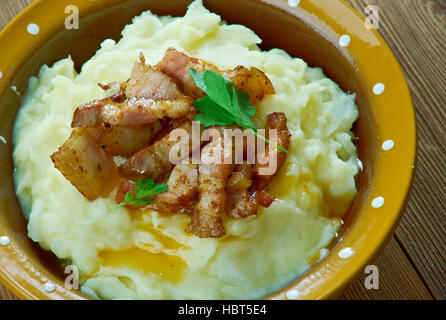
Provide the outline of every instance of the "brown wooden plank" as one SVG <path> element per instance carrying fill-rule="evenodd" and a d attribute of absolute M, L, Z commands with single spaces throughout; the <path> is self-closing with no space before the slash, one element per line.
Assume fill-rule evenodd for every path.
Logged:
<path fill-rule="evenodd" d="M 17 298 L 10 292 L 1 284 L 0 285 L 0 300 L 17 300 Z"/>
<path fill-rule="evenodd" d="M 365 274 L 344 293 L 341 299 L 354 300 L 362 300 L 366 299 L 375 300 L 398 300 L 402 299 L 407 300 L 415 300 L 432 299 L 432 296 L 418 275 L 412 264 L 394 237 L 393 237 L 389 244 L 385 250 L 374 264 L 378 268 L 379 274 L 379 288 L 367 290 L 365 284 L 366 275 Z"/>
<path fill-rule="evenodd" d="M 35 0 L 2 0 L 0 6 L 0 30 L 11 20 L 19 13 L 30 4 Z"/>
<path fill-rule="evenodd" d="M 418 123 L 419 145 L 418 167 L 412 197 L 407 211 L 396 234 L 398 240 L 435 298 L 446 299 L 446 215 L 446 62 L 446 0 L 379 0 L 380 32 L 395 53 L 407 77 L 412 94 Z M 363 14 L 365 6 L 376 1 L 346 0 Z"/>

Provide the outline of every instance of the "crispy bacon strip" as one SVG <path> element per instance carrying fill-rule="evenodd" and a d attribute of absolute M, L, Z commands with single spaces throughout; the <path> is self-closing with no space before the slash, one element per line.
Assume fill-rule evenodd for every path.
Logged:
<path fill-rule="evenodd" d="M 270 164 L 261 164 L 257 162 L 255 165 L 255 173 L 257 177 L 256 183 L 258 191 L 264 190 L 270 181 L 277 172 L 284 162 L 286 158 L 286 153 L 283 151 L 270 144 L 267 144 L 265 151 L 269 158 L 276 157 L 277 159 L 277 164 L 276 169 L 274 173 L 269 175 L 262 175 L 260 171 L 261 168 L 267 168 Z M 277 130 L 277 145 L 285 149 L 288 149 L 290 142 L 291 135 L 287 127 L 287 119 L 284 113 L 277 112 L 267 115 L 267 129 L 273 129 Z"/>
<path fill-rule="evenodd" d="M 218 238 L 225 235 L 225 230 L 222 218 L 222 214 L 225 208 L 226 195 L 225 190 L 227 180 L 230 174 L 231 168 L 231 164 L 225 164 L 226 160 L 231 157 L 230 152 L 225 154 L 224 144 L 229 142 L 220 137 L 204 147 L 201 153 L 201 161 L 198 167 L 198 188 L 199 198 L 192 218 L 186 230 L 201 238 Z"/>
<path fill-rule="evenodd" d="M 55 167 L 89 200 L 94 200 L 100 197 L 107 197 L 114 188 L 117 182 L 117 168 L 111 156 L 105 149 L 100 146 L 98 140 L 103 133 L 101 129 L 88 129 L 80 128 L 74 130 L 71 136 L 51 157 Z"/>
<path fill-rule="evenodd" d="M 242 66 L 237 67 L 233 70 L 221 71 L 214 65 L 189 56 L 172 48 L 168 48 L 163 59 L 158 63 L 158 68 L 171 77 L 178 80 L 183 86 L 185 94 L 192 96 L 196 99 L 205 95 L 194 83 L 189 74 L 189 69 L 193 68 L 199 72 L 207 70 L 212 70 L 218 73 L 226 76 L 234 82 L 237 88 L 240 88 L 249 93 L 251 102 L 254 103 L 262 99 L 267 95 L 275 93 L 274 87 L 269 79 L 263 72 L 256 68 L 248 69 Z"/>
<path fill-rule="evenodd" d="M 155 205 L 160 209 L 164 211 L 178 211 L 189 206 L 192 201 L 196 198 L 198 190 L 198 174 L 197 165 L 189 162 L 191 161 L 184 161 L 176 166 L 172 171 L 172 172 L 167 183 L 168 187 L 168 191 L 165 193 L 158 196 Z"/>
<path fill-rule="evenodd" d="M 189 115 L 193 106 L 193 99 L 189 97 L 181 98 L 173 100 L 157 100 L 133 97 L 126 99 L 121 103 L 113 101 L 110 97 L 102 100 L 97 100 L 79 107 L 75 111 L 72 123 L 72 127 L 88 127 L 92 128 L 97 127 L 104 123 L 111 125 L 116 125 L 125 126 L 150 124 L 165 117 L 174 118 L 181 118 Z"/>
<path fill-rule="evenodd" d="M 168 172 L 174 165 L 170 160 L 170 153 L 172 148 L 179 143 L 177 140 L 169 141 L 174 138 L 177 132 L 171 130 L 171 132 L 153 144 L 135 154 L 119 168 L 120 174 L 128 178 L 137 180 L 145 177 L 148 178 L 157 179 Z M 192 122 L 188 121 L 181 125 L 178 129 L 183 129 L 188 136 L 189 137 L 188 146 L 192 145 L 191 141 L 192 135 Z M 181 141 L 180 143 L 185 143 L 185 141 Z"/>
<path fill-rule="evenodd" d="M 130 78 L 124 86 L 125 87 L 124 91 L 127 97 L 134 97 L 152 99 L 157 100 L 164 99 L 175 100 L 184 97 L 175 80 L 170 77 L 157 68 L 145 64 L 145 56 L 141 53 L 134 66 Z"/>
<path fill-rule="evenodd" d="M 228 215 L 233 218 L 238 219 L 257 214 L 258 207 L 257 202 L 252 199 L 249 190 L 253 182 L 252 181 L 254 173 L 253 166 L 245 162 L 244 164 L 239 164 L 234 166 L 234 170 L 227 184 L 228 198 Z"/>

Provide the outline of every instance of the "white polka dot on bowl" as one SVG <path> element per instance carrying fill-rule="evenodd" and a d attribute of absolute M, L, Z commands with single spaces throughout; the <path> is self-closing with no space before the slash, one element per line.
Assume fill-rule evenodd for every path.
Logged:
<path fill-rule="evenodd" d="M 351 257 L 353 255 L 353 251 L 350 247 L 346 247 L 348 248 L 345 248 L 339 251 L 338 256 L 343 259 L 347 259 Z"/>
<path fill-rule="evenodd" d="M 38 25 L 34 23 L 32 23 L 28 25 L 27 28 L 28 33 L 30 33 L 32 35 L 37 35 L 39 33 L 40 29 Z"/>
<path fill-rule="evenodd" d="M 11 242 L 9 237 L 7 236 L 1 236 L 0 239 L 0 245 L 6 246 L 10 244 L 10 242 Z"/>
<path fill-rule="evenodd" d="M 385 90 L 385 85 L 382 83 L 378 83 L 373 87 L 373 91 L 375 95 L 381 95 Z"/>
<path fill-rule="evenodd" d="M 49 292 L 53 292 L 55 289 L 56 288 L 54 284 L 50 282 L 48 282 L 44 284 L 44 287 L 45 291 Z"/>
<path fill-rule="evenodd" d="M 294 300 L 298 298 L 299 296 L 299 291 L 294 289 L 292 290 L 290 290 L 286 292 L 286 298 L 292 300 Z"/>
<path fill-rule="evenodd" d="M 381 208 L 384 204 L 384 198 L 382 197 L 378 197 L 374 199 L 373 199 L 372 203 L 372 207 L 378 209 L 376 208 Z"/>
<path fill-rule="evenodd" d="M 348 35 L 342 35 L 339 39 L 339 45 L 342 47 L 346 47 L 350 44 L 351 40 L 351 37 Z"/>
<path fill-rule="evenodd" d="M 294 7 L 295 7 L 299 6 L 300 2 L 300 0 L 288 0 L 288 2 L 289 6 Z"/>
<path fill-rule="evenodd" d="M 388 140 L 386 141 L 382 144 L 382 148 L 385 152 L 386 151 L 393 149 L 394 145 L 394 141 L 392 140 Z"/>

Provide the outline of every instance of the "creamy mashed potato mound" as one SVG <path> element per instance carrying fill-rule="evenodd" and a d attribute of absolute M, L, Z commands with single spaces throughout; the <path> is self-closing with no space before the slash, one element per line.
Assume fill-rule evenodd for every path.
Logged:
<path fill-rule="evenodd" d="M 340 218 L 356 194 L 355 177 L 358 171 L 356 150 L 350 130 L 358 115 L 354 96 L 345 93 L 319 69 L 309 67 L 302 59 L 292 58 L 282 50 L 261 51 L 257 45 L 262 41 L 252 30 L 240 25 L 226 25 L 217 14 L 208 11 L 200 1 L 194 1 L 183 18 L 160 17 L 146 11 L 123 30 L 121 41 L 105 40 L 96 55 L 89 60 L 77 75 L 70 56 L 51 67 L 43 66 L 38 77 L 32 78 L 14 129 L 14 152 L 16 191 L 29 222 L 29 237 L 61 259 L 66 259 L 80 268 L 82 289 L 85 293 L 107 299 L 243 299 L 260 298 L 284 286 L 308 269 L 318 259 L 320 249 L 329 245 L 340 225 Z M 260 125 L 268 113 L 285 112 L 292 137 L 286 162 L 270 185 L 270 191 L 278 199 L 268 208 L 259 210 L 258 216 L 237 220 L 225 219 L 227 236 L 219 239 L 201 239 L 184 231 L 190 219 L 187 215 L 164 215 L 152 210 L 134 211 L 116 207 L 115 192 L 108 198 L 88 202 L 77 190 L 53 165 L 50 157 L 69 137 L 72 130 L 70 126 L 75 108 L 84 103 L 105 97 L 106 93 L 96 84 L 128 80 L 134 62 L 142 50 L 150 64 L 156 64 L 163 56 L 168 46 L 217 65 L 221 69 L 230 69 L 239 65 L 256 67 L 264 71 L 271 80 L 277 92 L 256 105 L 258 112 L 254 120 Z"/>

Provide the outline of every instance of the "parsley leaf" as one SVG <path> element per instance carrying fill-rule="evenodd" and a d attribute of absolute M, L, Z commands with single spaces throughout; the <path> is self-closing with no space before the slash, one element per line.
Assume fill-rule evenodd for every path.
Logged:
<path fill-rule="evenodd" d="M 225 110 L 219 108 L 219 106 L 212 101 L 208 96 L 203 97 L 203 98 L 196 100 L 194 104 L 197 109 L 202 112 L 195 116 L 194 120 L 198 121 L 206 127 L 217 125 L 228 125 L 234 123 L 233 116 Z"/>
<path fill-rule="evenodd" d="M 251 105 L 251 103 L 249 99 L 249 94 L 241 89 L 238 89 L 237 92 L 237 96 L 240 107 L 242 111 L 243 112 L 250 117 L 254 116 L 255 115 L 257 110 L 256 109 L 255 107 Z"/>
<path fill-rule="evenodd" d="M 153 196 L 167 192 L 168 186 L 164 184 L 158 184 L 154 183 L 153 179 L 143 179 L 135 182 L 135 197 L 131 191 L 126 193 L 124 202 L 120 203 L 117 207 L 121 207 L 129 205 L 148 205 L 152 204 L 155 200 Z"/>
<path fill-rule="evenodd" d="M 257 128 L 250 118 L 256 114 L 256 110 L 249 100 L 249 94 L 241 89 L 236 89 L 235 84 L 228 78 L 218 74 L 212 70 L 207 70 L 200 73 L 190 67 L 189 73 L 196 86 L 208 95 L 195 101 L 194 105 L 201 113 L 195 116 L 194 120 L 199 122 L 206 127 L 217 125 L 227 125 L 235 123 L 245 129 L 251 129 L 257 137 L 273 145 L 288 154 L 287 150 L 272 143 L 266 138 L 257 134 Z"/>

